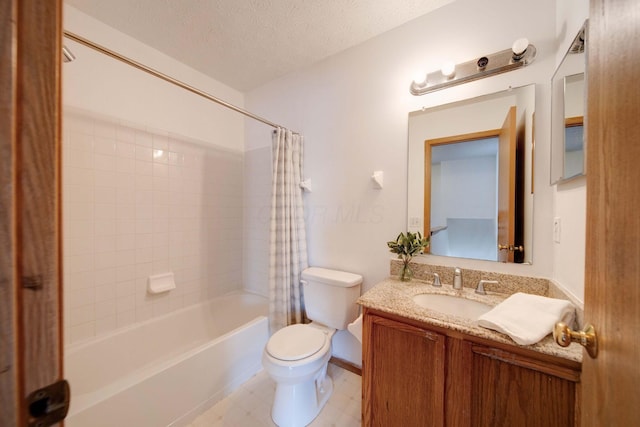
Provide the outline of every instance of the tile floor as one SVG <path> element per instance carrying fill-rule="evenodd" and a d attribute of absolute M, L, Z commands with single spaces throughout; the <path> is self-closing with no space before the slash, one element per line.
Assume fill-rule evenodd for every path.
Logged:
<path fill-rule="evenodd" d="M 247 382 L 231 394 L 194 420 L 188 427 L 276 427 L 270 416 L 270 411 L 276 385 L 263 369 Z M 317 418 L 311 423 L 309 427 L 353 427 L 360 426 L 361 412 L 361 377 L 357 375 L 330 363 L 328 367 L 328 372 L 334 382 L 334 390 L 329 400 Z"/>

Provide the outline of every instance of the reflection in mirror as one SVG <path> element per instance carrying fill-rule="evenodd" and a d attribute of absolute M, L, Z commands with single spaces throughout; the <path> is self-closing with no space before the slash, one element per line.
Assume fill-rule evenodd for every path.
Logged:
<path fill-rule="evenodd" d="M 553 184 L 585 174 L 585 140 L 583 123 L 586 102 L 585 91 L 586 47 L 587 21 L 576 36 L 552 78 L 551 139 L 551 183 Z"/>
<path fill-rule="evenodd" d="M 584 110 L 584 73 L 580 73 L 564 77 L 564 121 L 565 125 L 564 140 L 564 169 L 563 178 L 567 179 L 584 173 L 584 128 L 583 124 Z"/>
<path fill-rule="evenodd" d="M 410 113 L 409 119 L 408 194 L 408 230 L 431 234 L 430 254 L 437 255 L 507 262 L 530 263 L 532 259 L 532 220 L 533 198 L 531 187 L 532 176 L 533 116 L 535 105 L 535 85 L 519 88 Z"/>

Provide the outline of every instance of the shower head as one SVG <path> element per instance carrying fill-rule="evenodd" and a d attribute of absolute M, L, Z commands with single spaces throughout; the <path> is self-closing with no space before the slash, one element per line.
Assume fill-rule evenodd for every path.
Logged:
<path fill-rule="evenodd" d="M 66 62 L 71 62 L 76 59 L 75 55 L 65 46 L 63 44 L 62 50 L 63 60 L 66 64 Z"/>

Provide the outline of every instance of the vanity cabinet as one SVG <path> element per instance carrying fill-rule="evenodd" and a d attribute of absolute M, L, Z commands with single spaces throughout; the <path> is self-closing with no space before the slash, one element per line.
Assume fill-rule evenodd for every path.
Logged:
<path fill-rule="evenodd" d="M 365 308 L 363 343 L 363 426 L 452 426 L 456 427 L 501 426 L 579 426 L 580 363 L 544 354 L 524 348 L 504 344 L 389 314 Z"/>

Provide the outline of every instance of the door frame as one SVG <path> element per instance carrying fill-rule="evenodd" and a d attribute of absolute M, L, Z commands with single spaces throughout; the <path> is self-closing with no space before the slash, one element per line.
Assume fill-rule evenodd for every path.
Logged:
<path fill-rule="evenodd" d="M 47 1 L 33 0 L 0 0 L 0 166 L 0 304 L 1 320 L 0 337 L 3 347 L 0 371 L 0 426 L 27 425 L 29 420 L 27 398 L 34 391 L 62 379 L 63 352 L 62 325 L 61 198 L 60 150 L 61 129 L 62 0 Z"/>

